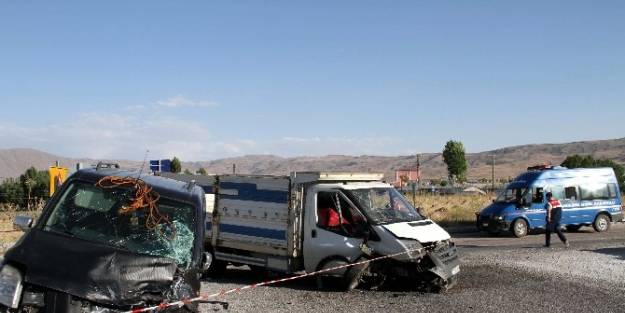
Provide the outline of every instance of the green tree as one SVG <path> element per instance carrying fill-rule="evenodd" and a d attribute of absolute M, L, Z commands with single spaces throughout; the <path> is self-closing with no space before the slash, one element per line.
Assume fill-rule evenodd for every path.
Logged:
<path fill-rule="evenodd" d="M 206 176 L 208 174 L 206 170 L 207 169 L 205 169 L 202 167 L 201 167 L 195 172 L 199 175 Z"/>
<path fill-rule="evenodd" d="M 180 160 L 178 158 L 174 156 L 174 157 L 171 161 L 171 172 L 176 173 L 180 173 L 182 170 L 182 168 Z"/>
<path fill-rule="evenodd" d="M 185 169 L 184 172 L 184 174 L 189 175 L 193 175 L 193 174 L 189 169 Z"/>
<path fill-rule="evenodd" d="M 0 203 L 8 203 L 25 206 L 44 198 L 48 198 L 49 186 L 49 175 L 47 171 L 37 171 L 34 167 L 30 167 L 17 179 L 11 178 L 4 181 L 0 186 Z"/>
<path fill-rule="evenodd" d="M 0 186 L 0 203 L 4 203 L 21 204 L 24 199 L 24 194 L 23 189 L 19 181 L 13 178 L 9 178 L 4 181 Z"/>
<path fill-rule="evenodd" d="M 443 159 L 447 166 L 448 171 L 448 175 L 451 181 L 455 180 L 463 183 L 466 179 L 466 173 L 468 167 L 465 154 L 465 150 L 463 144 L 459 141 L 455 141 L 451 140 L 446 143 L 443 152 Z"/>
<path fill-rule="evenodd" d="M 625 167 L 619 164 L 612 160 L 608 159 L 596 159 L 589 155 L 583 156 L 575 154 L 567 157 L 562 163 L 561 165 L 570 168 L 590 168 L 605 167 L 609 167 L 613 168 L 616 177 L 620 188 L 623 192 L 625 185 Z"/>

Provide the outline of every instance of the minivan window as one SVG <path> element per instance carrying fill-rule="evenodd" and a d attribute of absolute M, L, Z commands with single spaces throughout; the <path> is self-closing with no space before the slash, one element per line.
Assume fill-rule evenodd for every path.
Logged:
<path fill-rule="evenodd" d="M 520 202 L 521 199 L 526 196 L 527 190 L 527 188 L 523 187 L 521 188 L 508 188 L 497 197 L 496 202 Z"/>
<path fill-rule="evenodd" d="M 609 189 L 608 188 L 608 184 L 588 184 L 580 186 L 581 200 L 603 200 L 611 198 Z"/>
<path fill-rule="evenodd" d="M 562 200 L 567 199 L 566 195 L 565 194 L 565 189 L 563 186 L 553 185 L 555 186 L 551 186 L 547 187 L 547 190 L 552 193 L 552 196 L 556 199 Z"/>
<path fill-rule="evenodd" d="M 611 183 L 609 184 L 608 185 L 609 192 L 610 194 L 610 198 L 614 198 L 618 197 L 617 188 L 616 189 L 616 184 Z"/>
<path fill-rule="evenodd" d="M 578 200 L 577 191 L 577 187 L 573 186 L 569 187 L 566 187 L 565 190 L 565 199 L 572 200 Z"/>

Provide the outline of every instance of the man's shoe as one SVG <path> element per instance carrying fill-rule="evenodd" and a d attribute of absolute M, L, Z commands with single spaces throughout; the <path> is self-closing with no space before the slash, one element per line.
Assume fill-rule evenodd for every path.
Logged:
<path fill-rule="evenodd" d="M 569 241 L 567 239 L 564 243 L 565 247 L 568 248 L 570 247 Z"/>
<path fill-rule="evenodd" d="M 546 245 L 543 245 L 544 248 L 550 248 L 550 245 L 544 244 Z"/>

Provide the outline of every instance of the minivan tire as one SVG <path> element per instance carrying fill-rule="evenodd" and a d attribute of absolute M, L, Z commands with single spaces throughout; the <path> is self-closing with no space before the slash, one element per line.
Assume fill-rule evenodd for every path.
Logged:
<path fill-rule="evenodd" d="M 596 218 L 593 224 L 593 228 L 594 228 L 596 232 L 604 232 L 608 231 L 610 227 L 611 221 L 608 215 L 604 213 L 600 213 Z"/>
<path fill-rule="evenodd" d="M 521 218 L 517 218 L 519 219 L 514 220 L 511 226 L 511 231 L 515 237 L 519 238 L 527 236 L 528 232 L 528 226 L 527 222 L 523 219 Z"/>

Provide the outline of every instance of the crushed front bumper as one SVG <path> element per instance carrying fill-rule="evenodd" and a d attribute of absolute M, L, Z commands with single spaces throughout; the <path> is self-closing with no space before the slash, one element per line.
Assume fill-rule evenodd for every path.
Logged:
<path fill-rule="evenodd" d="M 445 281 L 449 281 L 460 272 L 460 261 L 457 250 L 454 243 L 449 243 L 441 244 L 439 245 L 431 251 L 428 252 L 428 255 L 434 266 L 428 270 L 433 273 Z"/>

